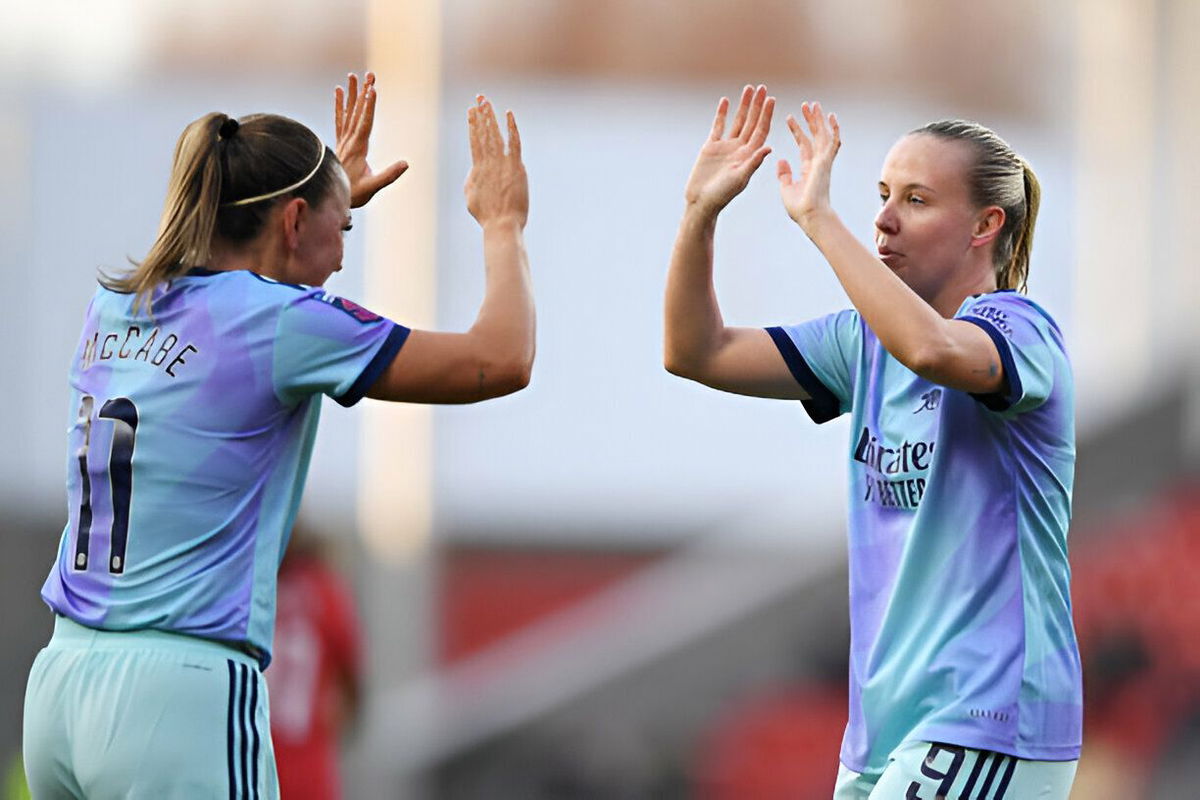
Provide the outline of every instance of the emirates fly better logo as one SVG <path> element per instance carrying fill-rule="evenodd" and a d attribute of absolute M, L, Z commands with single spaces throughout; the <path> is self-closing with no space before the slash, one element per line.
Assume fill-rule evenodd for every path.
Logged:
<path fill-rule="evenodd" d="M 926 486 L 926 475 L 931 464 L 935 443 L 922 441 L 911 442 L 906 439 L 899 446 L 889 446 L 864 426 L 855 448 L 853 458 L 866 466 L 864 502 L 873 502 L 885 508 L 914 509 L 919 505 Z"/>

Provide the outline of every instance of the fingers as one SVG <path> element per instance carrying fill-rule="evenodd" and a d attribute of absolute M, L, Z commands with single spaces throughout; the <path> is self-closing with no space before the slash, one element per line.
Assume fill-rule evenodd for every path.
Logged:
<path fill-rule="evenodd" d="M 763 146 L 769 133 L 776 102 L 775 98 L 767 96 L 762 107 L 762 111 L 752 132 L 749 138 L 748 144 L 752 147 L 758 148 Z"/>
<path fill-rule="evenodd" d="M 501 133 L 492 103 L 483 95 L 477 95 L 476 104 L 468 109 L 468 120 L 472 160 L 475 165 L 486 159 L 505 157 L 505 140 Z M 508 140 L 507 154 L 509 158 L 520 161 L 522 153 L 521 139 L 515 116 L 512 111 L 506 111 L 506 124 Z"/>
<path fill-rule="evenodd" d="M 812 157 L 812 144 L 804 132 L 799 123 L 794 116 L 790 115 L 787 118 L 788 127 L 800 149 L 803 162 L 808 162 Z M 808 104 L 802 104 L 802 113 L 804 113 Z"/>
<path fill-rule="evenodd" d="M 347 80 L 347 86 L 345 98 L 345 106 L 343 120 L 343 128 L 347 129 L 350 127 L 358 100 L 358 76 L 354 73 L 349 73 Z"/>
<path fill-rule="evenodd" d="M 486 155 L 493 157 L 503 156 L 504 146 L 492 104 L 484 97 L 479 106 L 484 135 L 483 144 Z"/>
<path fill-rule="evenodd" d="M 746 119 L 746 123 L 740 132 L 737 136 L 741 141 L 748 143 L 751 137 L 757 128 L 765 105 L 767 96 L 765 86 L 759 85 L 753 93 L 750 109 Z"/>
<path fill-rule="evenodd" d="M 840 128 L 835 114 L 824 115 L 819 102 L 801 104 L 801 111 L 812 137 L 813 143 L 822 149 L 831 149 L 836 153 L 840 146 Z"/>
<path fill-rule="evenodd" d="M 339 139 L 342 137 L 343 127 L 344 102 L 345 97 L 343 88 L 340 86 L 335 87 L 334 108 L 335 132 L 335 138 Z"/>
<path fill-rule="evenodd" d="M 753 87 L 748 85 L 743 88 L 738 109 L 736 113 L 731 127 L 729 133 L 729 138 L 736 138 L 740 136 L 748 115 L 754 91 Z"/>
<path fill-rule="evenodd" d="M 514 115 L 512 111 L 507 111 L 506 115 L 508 134 L 508 147 L 510 157 L 520 162 L 522 156 L 520 135 Z"/>
<path fill-rule="evenodd" d="M 373 73 L 367 73 L 360 87 L 356 87 L 356 81 L 352 81 L 351 86 L 348 91 L 354 98 L 354 105 L 350 112 L 348 124 L 350 131 L 357 136 L 368 102 L 368 98 L 373 92 L 374 77 Z"/>
<path fill-rule="evenodd" d="M 492 104 L 484 95 L 477 95 L 475 109 L 480 138 L 481 153 L 488 157 L 498 157 L 504 155 L 504 144 Z"/>
<path fill-rule="evenodd" d="M 482 136 L 480 130 L 481 126 L 479 120 L 480 113 L 478 105 L 468 108 L 468 119 L 469 139 L 472 162 L 473 165 L 477 165 L 482 161 L 483 157 Z"/>
<path fill-rule="evenodd" d="M 355 136 L 365 144 L 373 128 L 377 94 L 374 88 L 374 76 L 368 72 L 369 83 L 365 84 L 364 93 L 363 110 L 357 126 L 354 130 Z"/>
<path fill-rule="evenodd" d="M 726 97 L 722 97 L 719 102 L 710 134 L 710 141 L 719 141 L 723 136 L 727 113 L 729 108 L 729 99 Z"/>
<path fill-rule="evenodd" d="M 810 132 L 815 140 L 825 132 L 820 103 L 816 102 L 811 104 L 806 103 L 802 105 L 802 111 L 808 126 Z"/>

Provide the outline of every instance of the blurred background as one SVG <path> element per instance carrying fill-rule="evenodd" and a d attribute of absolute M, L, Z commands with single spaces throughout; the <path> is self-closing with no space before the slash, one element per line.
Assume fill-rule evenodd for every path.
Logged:
<path fill-rule="evenodd" d="M 1065 329 L 1077 373 L 1079 454 L 1071 541 L 1075 607 L 1086 672 L 1085 748 L 1073 798 L 1194 798 L 1200 764 L 1200 596 L 1193 574 L 1200 557 L 1200 275 L 1194 264 L 1200 94 L 1200 4 L 1192 0 L 978 0 L 968 5 L 926 0 L 505 0 L 47 1 L 5 5 L 0 18 L 0 267 L 12 301 L 0 316 L 0 371 L 7 413 L 0 439 L 0 600 L 0 759 L 18 759 L 25 674 L 53 621 L 38 596 L 64 522 L 66 371 L 96 272 L 143 256 L 154 237 L 176 136 L 206 111 L 287 113 L 332 140 L 332 90 L 350 70 L 375 69 L 380 97 L 372 161 L 409 160 L 411 171 L 355 218 L 345 264 L 329 288 L 407 324 L 465 330 L 483 296 L 479 233 L 461 198 L 468 168 L 464 111 L 480 90 L 519 116 L 532 189 L 528 244 L 539 306 L 539 358 L 529 390 L 477 408 L 392 408 L 367 400 L 349 412 L 327 403 L 302 511 L 306 532 L 343 589 L 330 589 L 343 657 L 329 668 L 342 700 L 328 721 L 344 750 L 342 778 L 347 798 L 829 798 L 846 707 L 845 420 L 814 427 L 798 404 L 726 396 L 671 377 L 661 367 L 661 300 L 686 175 L 720 97 L 764 81 L 786 112 L 815 97 L 840 116 L 845 141 L 834 173 L 834 207 L 870 242 L 879 164 L 896 137 L 934 117 L 974 117 L 996 130 L 1032 163 L 1044 187 L 1029 289 Z M 730 323 L 764 325 L 799 321 L 847 305 L 832 273 L 781 209 L 769 164 L 722 217 L 717 239 L 717 290 Z M 794 153 L 780 124 L 770 138 L 780 156 Z M 273 714 L 289 715 L 272 677 Z"/>

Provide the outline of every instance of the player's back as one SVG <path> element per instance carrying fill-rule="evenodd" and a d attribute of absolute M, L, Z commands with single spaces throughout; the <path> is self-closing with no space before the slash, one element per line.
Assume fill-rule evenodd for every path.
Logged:
<path fill-rule="evenodd" d="M 58 612 L 88 626 L 113 630 L 154 628 L 269 648 L 277 567 L 284 533 L 291 525 L 307 465 L 320 404 L 312 394 L 281 395 L 274 373 L 282 356 L 276 344 L 284 311 L 295 302 L 323 298 L 321 291 L 275 283 L 245 271 L 221 273 L 195 270 L 156 292 L 152 313 L 134 311 L 134 296 L 100 288 L 92 301 L 69 373 L 72 389 L 68 460 L 69 517 L 56 564 L 42 590 L 46 601 Z"/>

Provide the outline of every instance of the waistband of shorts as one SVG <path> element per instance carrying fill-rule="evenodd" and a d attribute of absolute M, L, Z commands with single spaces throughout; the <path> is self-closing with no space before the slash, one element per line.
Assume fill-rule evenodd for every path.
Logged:
<path fill-rule="evenodd" d="M 143 629 L 123 631 L 101 630 L 82 625 L 61 614 L 56 614 L 53 633 L 47 646 L 80 649 L 115 650 L 142 650 L 153 649 L 189 652 L 224 658 L 230 658 L 253 667 L 259 668 L 259 659 L 238 644 L 214 640 L 161 630 Z"/>

